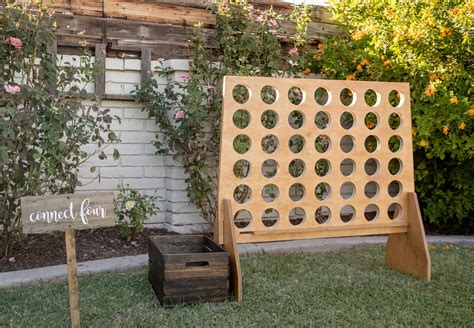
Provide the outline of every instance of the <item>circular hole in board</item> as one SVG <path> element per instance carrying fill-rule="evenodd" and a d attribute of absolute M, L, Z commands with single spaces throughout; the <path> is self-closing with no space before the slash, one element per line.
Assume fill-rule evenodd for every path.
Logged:
<path fill-rule="evenodd" d="M 294 183 L 296 184 L 291 185 L 289 189 L 289 196 L 292 201 L 298 201 L 302 199 L 305 195 L 305 188 L 302 184 L 298 183 Z"/>
<path fill-rule="evenodd" d="M 272 110 L 267 110 L 263 112 L 261 118 L 261 122 L 264 127 L 268 129 L 272 129 L 273 128 L 277 125 L 278 121 L 278 116 L 276 112 Z"/>
<path fill-rule="evenodd" d="M 400 204 L 396 203 L 392 203 L 388 208 L 387 213 L 388 215 L 391 220 L 395 220 L 400 218 L 402 214 L 402 208 Z"/>
<path fill-rule="evenodd" d="M 396 181 L 391 181 L 388 186 L 388 194 L 392 197 L 396 197 L 400 194 L 402 190 L 402 186 L 400 182 L 395 180 Z"/>
<path fill-rule="evenodd" d="M 354 184 L 350 182 L 346 182 L 342 184 L 340 188 L 340 194 L 342 198 L 346 200 L 354 197 L 356 192 L 356 189 Z"/>
<path fill-rule="evenodd" d="M 367 221 L 371 221 L 375 220 L 378 216 L 379 215 L 379 211 L 378 207 L 374 204 L 371 204 L 367 206 L 364 211 L 364 216 Z"/>
<path fill-rule="evenodd" d="M 279 188 L 274 184 L 266 184 L 262 189 L 262 199 L 266 202 L 268 203 L 273 202 L 279 197 Z"/>
<path fill-rule="evenodd" d="M 275 176 L 278 172 L 279 168 L 278 164 L 275 160 L 271 159 L 267 159 L 269 160 L 265 160 L 262 164 L 262 168 L 261 168 L 263 176 L 267 178 L 271 178 Z"/>
<path fill-rule="evenodd" d="M 271 227 L 276 225 L 279 220 L 280 216 L 278 211 L 276 209 L 272 208 L 267 208 L 263 213 L 261 218 L 262 220 L 263 225 L 266 227 Z"/>
<path fill-rule="evenodd" d="M 355 104 L 355 95 L 352 90 L 348 89 L 349 88 L 345 88 L 341 90 L 340 96 L 340 100 L 342 104 L 346 106 L 351 106 L 354 102 Z"/>
<path fill-rule="evenodd" d="M 288 145 L 291 152 L 295 153 L 296 154 L 300 152 L 304 149 L 305 143 L 305 139 L 300 135 L 292 135 L 294 136 L 290 137 Z"/>
<path fill-rule="evenodd" d="M 243 159 L 239 160 L 234 164 L 233 170 L 234 174 L 237 178 L 238 178 L 242 179 L 248 177 L 250 173 L 251 167 L 250 163 L 246 160 Z"/>
<path fill-rule="evenodd" d="M 246 135 L 245 135 L 242 134 L 235 137 L 233 143 L 233 147 L 236 152 L 240 154 L 243 154 L 247 152 L 251 147 L 251 142 L 250 138 Z"/>
<path fill-rule="evenodd" d="M 371 158 L 367 160 L 364 165 L 364 169 L 367 175 L 371 176 L 377 173 L 379 169 L 379 163 L 376 159 L 372 158 Z"/>
<path fill-rule="evenodd" d="M 249 125 L 250 121 L 250 115 L 248 111 L 241 109 L 240 109 L 236 111 L 233 116 L 233 122 L 236 127 L 242 129 L 246 128 Z"/>
<path fill-rule="evenodd" d="M 321 159 L 317 161 L 315 165 L 315 172 L 318 176 L 322 177 L 327 175 L 330 171 L 330 162 L 326 159 Z"/>
<path fill-rule="evenodd" d="M 372 181 L 371 181 L 367 183 L 364 188 L 364 193 L 366 197 L 370 199 L 375 197 L 378 195 L 379 191 L 379 186 L 376 182 Z"/>
<path fill-rule="evenodd" d="M 346 135 L 342 137 L 340 143 L 341 150 L 345 153 L 347 153 L 351 152 L 354 148 L 354 139 L 353 137 L 349 135 Z"/>
<path fill-rule="evenodd" d="M 269 104 L 273 104 L 277 99 L 278 94 L 274 87 L 267 85 L 261 89 L 261 98 L 264 103 Z"/>
<path fill-rule="evenodd" d="M 295 226 L 298 225 L 302 224 L 306 218 L 306 214 L 304 210 L 300 207 L 294 207 L 289 213 L 289 220 L 291 224 Z"/>
<path fill-rule="evenodd" d="M 232 92 L 233 98 L 237 103 L 242 104 L 246 103 L 249 99 L 250 97 L 250 93 L 247 87 L 243 85 L 239 84 L 234 87 Z"/>
<path fill-rule="evenodd" d="M 348 130 L 352 128 L 354 124 L 354 117 L 352 113 L 346 111 L 341 114 L 340 121 L 341 126 L 345 129 Z"/>
<path fill-rule="evenodd" d="M 322 87 L 319 87 L 315 90 L 314 97 L 317 104 L 323 106 L 328 104 L 330 100 L 330 95 L 326 89 Z"/>
<path fill-rule="evenodd" d="M 290 162 L 289 167 L 288 169 L 291 176 L 296 178 L 297 177 L 301 176 L 304 173 L 305 169 L 305 164 L 302 160 L 298 159 L 295 159 Z"/>
<path fill-rule="evenodd" d="M 350 205 L 346 205 L 341 209 L 340 214 L 340 218 L 342 222 L 347 223 L 351 221 L 355 218 L 355 214 L 356 214 L 354 207 Z"/>
<path fill-rule="evenodd" d="M 298 129 L 302 127 L 304 123 L 304 115 L 299 111 L 293 111 L 289 114 L 288 121 L 289 125 L 294 129 Z"/>
<path fill-rule="evenodd" d="M 347 158 L 342 161 L 340 165 L 340 170 L 341 174 L 345 176 L 349 176 L 353 174 L 355 172 L 356 166 L 355 162 L 351 159 L 349 159 Z"/>
<path fill-rule="evenodd" d="M 329 114 L 325 113 L 327 112 L 319 111 L 315 116 L 315 124 L 317 128 L 321 129 L 325 129 L 329 126 L 330 120 Z"/>
<path fill-rule="evenodd" d="M 241 229 L 247 227 L 250 223 L 252 219 L 252 217 L 251 213 L 247 210 L 242 209 L 242 210 L 237 211 L 234 216 L 234 224 L 237 228 Z"/>
<path fill-rule="evenodd" d="M 325 153 L 330 147 L 331 142 L 330 138 L 326 135 L 319 135 L 315 140 L 315 149 L 320 153 Z"/>
<path fill-rule="evenodd" d="M 325 200 L 330 197 L 331 189 L 330 185 L 328 183 L 322 182 L 323 183 L 319 183 L 315 188 L 315 195 L 317 199 L 322 201 Z"/>
<path fill-rule="evenodd" d="M 235 188 L 233 193 L 234 199 L 237 203 L 242 204 L 246 203 L 250 200 L 252 196 L 252 192 L 250 187 L 244 184 L 240 184 L 242 185 L 239 185 Z"/>
<path fill-rule="evenodd" d="M 288 92 L 288 98 L 290 102 L 294 105 L 300 105 L 304 100 L 304 94 L 302 90 L 298 87 L 294 86 L 290 88 Z"/>
<path fill-rule="evenodd" d="M 274 135 L 273 135 L 270 134 L 263 137 L 261 143 L 262 149 L 265 153 L 270 154 L 274 153 L 277 150 L 279 142 L 277 137 Z"/>
<path fill-rule="evenodd" d="M 329 221 L 331 217 L 331 212 L 329 208 L 325 206 L 321 206 L 317 208 L 315 212 L 315 219 L 317 223 L 322 224 L 323 224 Z"/>

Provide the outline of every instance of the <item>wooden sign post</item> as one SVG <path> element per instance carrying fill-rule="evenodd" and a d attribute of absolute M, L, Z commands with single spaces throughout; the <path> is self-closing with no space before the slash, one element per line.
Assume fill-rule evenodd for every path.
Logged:
<path fill-rule="evenodd" d="M 80 317 L 75 242 L 75 230 L 90 229 L 115 225 L 114 212 L 114 200 L 113 193 L 73 194 L 23 197 L 21 200 L 22 217 L 21 217 L 23 233 L 45 233 L 55 231 L 65 231 L 65 238 L 67 258 L 69 294 L 71 317 L 71 325 L 73 328 L 80 327 Z"/>

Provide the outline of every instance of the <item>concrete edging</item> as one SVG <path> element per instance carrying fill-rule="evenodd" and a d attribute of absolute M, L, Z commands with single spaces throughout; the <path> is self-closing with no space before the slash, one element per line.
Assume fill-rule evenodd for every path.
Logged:
<path fill-rule="evenodd" d="M 300 253 L 310 253 L 331 251 L 350 248 L 368 246 L 377 246 L 384 245 L 387 240 L 387 236 L 370 236 L 368 237 L 358 237 L 338 238 L 316 239 L 250 244 L 243 244 L 238 246 L 241 256 L 249 256 L 263 254 Z M 0 288 L 9 288 L 16 287 L 44 282 L 61 281 L 67 279 L 67 267 L 65 264 L 46 267 L 24 270 L 0 273 Z M 145 268 L 148 264 L 148 254 L 141 254 L 143 255 L 119 257 L 78 263 L 78 275 L 83 276 L 97 273 L 114 272 L 126 272 Z M 474 236 L 427 236 L 428 243 L 434 245 L 443 245 L 447 244 L 462 245 L 474 245 Z"/>

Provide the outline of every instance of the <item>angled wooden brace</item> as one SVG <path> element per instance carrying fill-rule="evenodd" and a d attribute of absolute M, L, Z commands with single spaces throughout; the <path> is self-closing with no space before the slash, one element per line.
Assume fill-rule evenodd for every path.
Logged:
<path fill-rule="evenodd" d="M 390 234 L 387 242 L 385 258 L 387 267 L 396 269 L 400 271 L 414 276 L 424 280 L 431 280 L 431 260 L 428 248 L 420 210 L 416 193 L 410 191 L 407 195 L 408 199 L 408 225 L 407 232 L 401 233 Z"/>
<path fill-rule="evenodd" d="M 224 209 L 223 236 L 223 241 L 224 247 L 227 251 L 229 253 L 231 270 L 230 269 L 230 274 L 231 290 L 234 297 L 238 302 L 241 302 L 243 293 L 242 286 L 242 279 L 240 263 L 240 259 L 237 247 L 235 229 L 233 222 L 232 216 L 231 201 L 228 199 L 224 199 L 223 202 Z"/>

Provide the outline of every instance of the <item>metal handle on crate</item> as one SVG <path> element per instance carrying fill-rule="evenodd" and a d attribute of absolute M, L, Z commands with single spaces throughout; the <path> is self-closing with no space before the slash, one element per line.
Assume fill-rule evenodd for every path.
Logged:
<path fill-rule="evenodd" d="M 196 261 L 194 262 L 186 262 L 185 265 L 186 268 L 199 267 L 207 267 L 209 266 L 209 262 L 205 261 Z"/>

